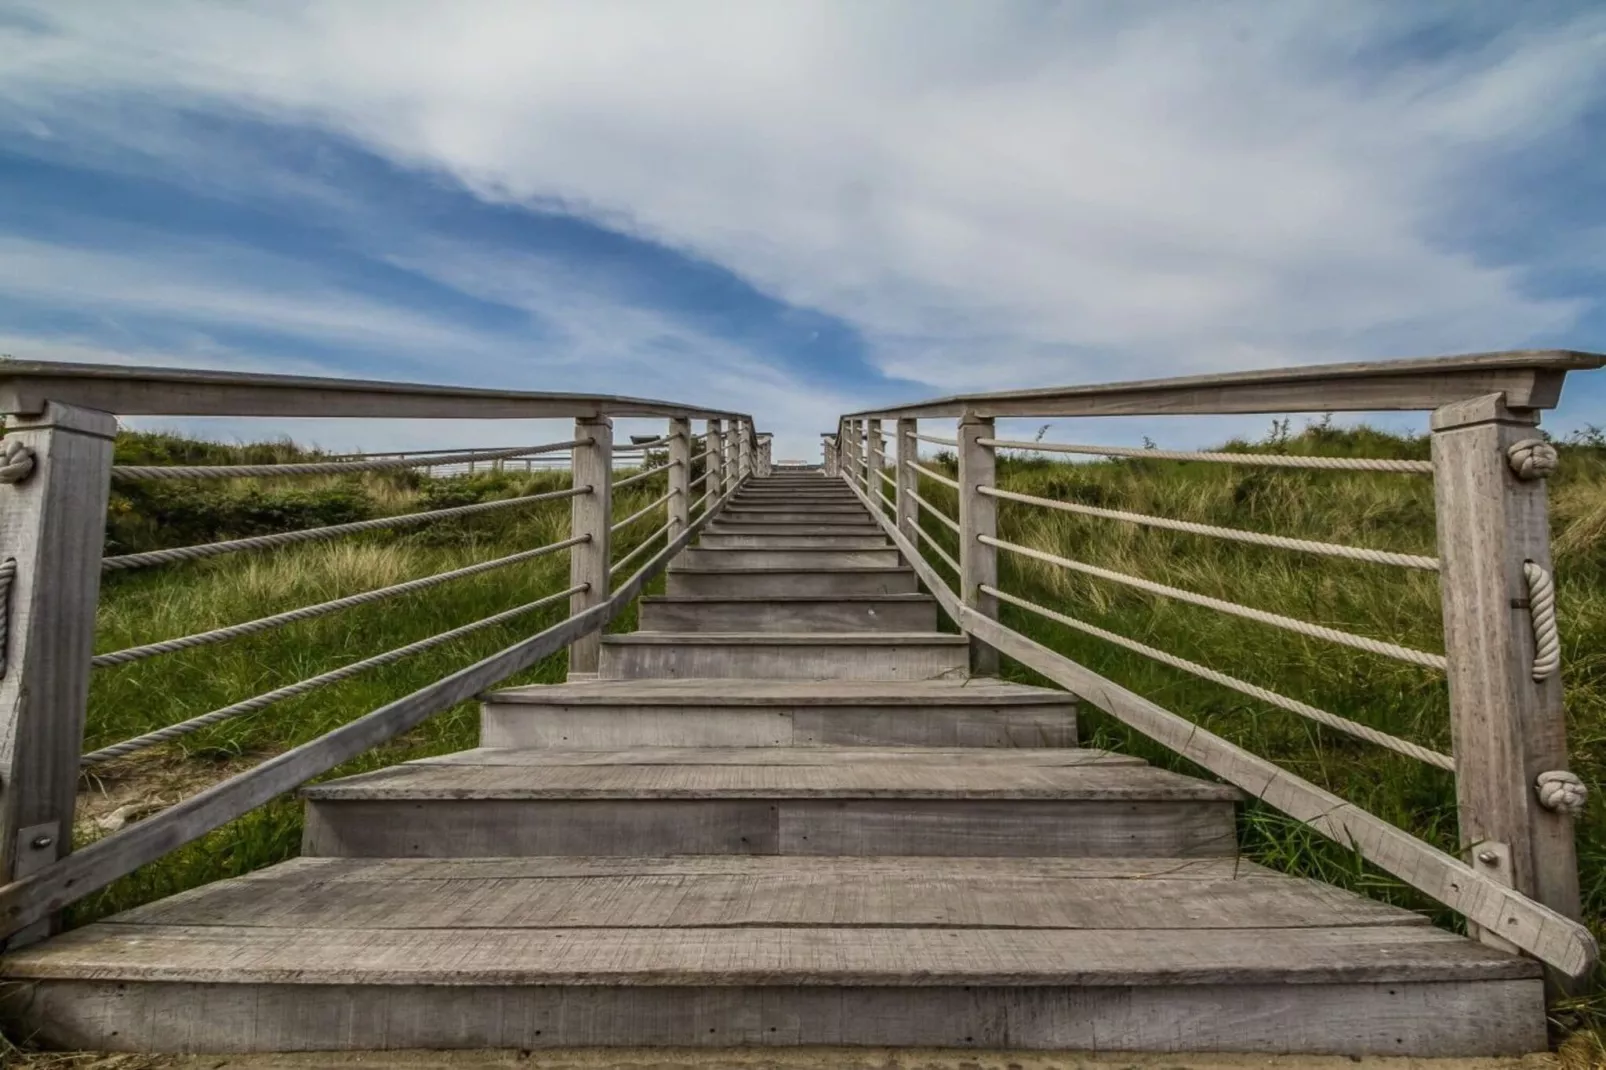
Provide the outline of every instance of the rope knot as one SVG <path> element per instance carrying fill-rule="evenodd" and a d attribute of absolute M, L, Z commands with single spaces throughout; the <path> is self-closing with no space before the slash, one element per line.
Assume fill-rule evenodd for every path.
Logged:
<path fill-rule="evenodd" d="M 1574 773 L 1564 770 L 1542 772 L 1537 778 L 1536 789 L 1540 804 L 1547 809 L 1569 816 L 1580 816 L 1586 807 L 1588 796 L 1588 789 L 1581 779 Z"/>
<path fill-rule="evenodd" d="M 1508 463 L 1520 480 L 1546 479 L 1557 469 L 1559 457 L 1556 450 L 1551 444 L 1541 439 L 1530 438 L 1516 441 L 1507 449 Z"/>
<path fill-rule="evenodd" d="M 0 441 L 0 484 L 15 484 L 25 481 L 33 472 L 35 465 L 34 452 L 19 439 L 7 438 Z"/>

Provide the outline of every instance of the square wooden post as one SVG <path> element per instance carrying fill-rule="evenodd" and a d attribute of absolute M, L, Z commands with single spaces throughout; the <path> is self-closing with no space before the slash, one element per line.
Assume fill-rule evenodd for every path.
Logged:
<path fill-rule="evenodd" d="M 670 496 L 668 503 L 668 540 L 672 541 L 689 526 L 690 498 L 688 488 L 690 480 L 691 433 L 689 418 L 674 418 L 669 421 L 668 459 L 670 467 L 667 473 L 668 492 Z"/>
<path fill-rule="evenodd" d="M 590 536 L 588 541 L 570 548 L 571 585 L 588 584 L 587 589 L 571 595 L 571 616 L 604 602 L 609 596 L 609 571 L 611 551 L 611 500 L 613 427 L 611 419 L 605 416 L 577 418 L 574 436 L 576 440 L 590 439 L 590 444 L 572 448 L 572 486 L 577 489 L 590 485 L 591 491 L 571 498 L 571 537 Z M 569 648 L 569 678 L 590 678 L 599 672 L 601 637 L 600 630 L 578 638 Z"/>
<path fill-rule="evenodd" d="M 997 549 L 980 541 L 981 536 L 997 537 L 996 499 L 978 493 L 977 487 L 996 485 L 996 461 L 994 448 L 980 444 L 979 439 L 994 437 L 994 419 L 966 413 L 958 425 L 958 506 L 960 530 L 960 592 L 964 605 L 994 620 L 998 615 L 997 598 L 979 591 L 982 584 L 997 587 Z M 972 672 L 981 675 L 997 674 L 999 664 L 997 650 L 972 638 L 971 649 Z"/>
<path fill-rule="evenodd" d="M 881 501 L 883 481 L 881 475 L 884 470 L 884 440 L 881 429 L 881 421 L 877 418 L 872 418 L 866 421 L 866 493 L 879 514 L 885 511 Z"/>
<path fill-rule="evenodd" d="M 1568 770 L 1560 667 L 1536 668 L 1546 583 L 1551 569 L 1546 480 L 1536 457 L 1554 467 L 1554 450 L 1539 439 L 1534 411 L 1507 409 L 1503 395 L 1495 394 L 1445 406 L 1432 415 L 1432 443 L 1443 612 L 1461 840 L 1475 869 L 1574 919 L 1580 917 L 1580 896 L 1572 818 L 1564 810 L 1545 807 L 1538 783 L 1543 774 Z M 1497 933 L 1471 926 L 1485 942 L 1504 945 Z"/>
<path fill-rule="evenodd" d="M 11 417 L 6 460 L 32 467 L 10 485 L 0 485 L 0 562 L 11 574 L 9 593 L 0 611 L 7 614 L 0 693 L 0 878 L 7 882 L 33 874 L 70 852 L 88 694 L 116 421 L 112 415 L 51 402 L 36 416 Z M 6 946 L 16 947 L 47 935 L 55 923 L 39 923 L 12 936 Z"/>
<path fill-rule="evenodd" d="M 708 478 L 705 484 L 705 493 L 709 495 L 710 505 L 723 494 L 724 466 L 724 453 L 722 420 L 709 418 L 706 422 L 706 447 L 708 455 L 705 459 L 705 469 L 708 474 Z"/>
<path fill-rule="evenodd" d="M 918 420 L 903 418 L 896 422 L 895 460 L 897 525 L 899 531 L 918 547 L 919 507 L 913 496 L 918 492 L 917 474 L 912 466 L 918 454 L 918 443 L 914 436 L 918 429 Z"/>
<path fill-rule="evenodd" d="M 738 483 L 750 478 L 753 473 L 753 426 L 750 420 L 739 420 L 737 423 Z"/>
<path fill-rule="evenodd" d="M 823 464 L 825 476 L 833 478 L 839 476 L 838 460 L 837 437 L 829 435 L 822 435 Z"/>

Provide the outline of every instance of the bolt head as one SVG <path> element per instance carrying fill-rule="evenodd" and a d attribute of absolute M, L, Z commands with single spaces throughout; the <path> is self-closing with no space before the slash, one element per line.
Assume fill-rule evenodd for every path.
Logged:
<path fill-rule="evenodd" d="M 1487 865 L 1496 865 L 1499 861 L 1499 855 L 1492 851 L 1486 850 L 1478 853 L 1477 860 Z"/>
<path fill-rule="evenodd" d="M 32 840 L 30 846 L 35 849 L 44 849 L 53 845 L 55 841 L 53 836 L 47 834 L 37 836 Z"/>

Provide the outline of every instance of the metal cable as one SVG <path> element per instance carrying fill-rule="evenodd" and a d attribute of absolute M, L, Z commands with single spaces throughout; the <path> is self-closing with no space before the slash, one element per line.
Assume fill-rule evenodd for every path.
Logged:
<path fill-rule="evenodd" d="M 1037 451 L 1184 461 L 1199 461 L 1258 466 L 1419 474 L 1433 474 L 1432 461 L 1324 457 L 1218 452 L 1176 451 L 1153 449 L 1018 441 L 984 438 L 978 440 L 979 444 L 989 447 Z"/>
<path fill-rule="evenodd" d="M 1074 513 L 1282 549 L 1429 571 L 1438 571 L 1439 561 L 1430 557 L 1278 536 L 1124 511 L 1105 509 L 1076 503 L 1038 497 L 980 485 L 978 492 L 986 496 Z"/>
<path fill-rule="evenodd" d="M 470 515 L 518 505 L 568 498 L 593 492 L 594 487 L 584 487 L 401 515 L 199 545 L 110 557 L 102 559 L 102 570 L 107 571 L 143 567 L 180 561 L 194 560 L 228 553 L 273 547 L 419 523 L 440 519 Z"/>
<path fill-rule="evenodd" d="M 960 486 L 958 481 L 940 473 L 927 468 L 911 460 L 908 464 L 910 468 L 952 489 L 958 490 Z"/>
<path fill-rule="evenodd" d="M 1318 638 L 1425 667 L 1444 671 L 1448 664 L 1443 656 L 1361 636 L 1173 587 L 1011 543 L 981 534 L 977 539 L 985 544 L 1155 594 L 1176 599 L 1312 637 Z"/>
<path fill-rule="evenodd" d="M 530 550 L 382 588 L 356 594 L 242 623 L 95 656 L 90 663 L 95 668 L 115 666 L 196 647 L 223 642 L 365 604 L 420 591 L 443 583 L 533 559 L 590 541 L 588 534 Z"/>
<path fill-rule="evenodd" d="M 1307 718 L 1317 723 L 1449 771 L 1454 771 L 1455 763 L 1452 757 L 1287 697 L 1144 644 L 999 590 L 983 583 L 980 590 L 997 598 L 1072 628 Z"/>
<path fill-rule="evenodd" d="M 205 727 L 260 710 L 276 703 L 343 680 L 369 669 L 383 666 L 479 630 L 499 624 L 590 588 L 588 584 L 580 584 L 566 590 L 433 636 L 201 715 L 85 754 L 80 761 L 82 766 L 96 764 L 179 738 Z"/>
<path fill-rule="evenodd" d="M 669 492 L 651 502 L 636 512 L 611 525 L 610 532 L 616 533 L 654 511 L 665 503 L 673 496 L 673 492 Z"/>
<path fill-rule="evenodd" d="M 219 466 L 113 466 L 113 478 L 127 480 L 199 479 L 292 476 L 440 466 L 451 464 L 529 456 L 560 451 L 591 444 L 591 438 L 531 447 L 518 447 L 440 455 L 373 460 L 340 460 L 324 462 Z"/>

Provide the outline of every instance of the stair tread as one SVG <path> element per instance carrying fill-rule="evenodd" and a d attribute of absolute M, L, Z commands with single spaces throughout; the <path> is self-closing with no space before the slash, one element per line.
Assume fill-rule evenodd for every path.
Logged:
<path fill-rule="evenodd" d="M 759 604 L 828 603 L 870 603 L 879 602 L 924 603 L 936 601 L 931 595 L 916 593 L 901 593 L 791 595 L 781 596 L 721 595 L 663 595 L 643 596 L 640 601 L 663 603 L 667 602 L 696 604 L 701 603 L 725 603 L 730 602 Z"/>
<path fill-rule="evenodd" d="M 1103 763 L 1092 757 L 1079 764 L 1049 766 L 1019 762 L 857 762 L 822 758 L 818 764 L 721 764 L 705 762 L 678 764 L 459 764 L 412 762 L 302 788 L 303 797 L 316 800 L 761 799 L 830 799 L 1031 800 L 1120 802 L 1177 800 L 1231 802 L 1243 798 L 1238 789 L 1141 765 Z"/>
<path fill-rule="evenodd" d="M 772 633 L 668 632 L 640 631 L 603 636 L 603 645 L 628 646 L 774 646 L 803 645 L 852 647 L 861 646 L 969 646 L 969 639 L 965 636 L 934 632 L 925 633 L 871 632 L 777 632 Z"/>
<path fill-rule="evenodd" d="M 566 684 L 520 686 L 491 692 L 487 697 L 494 702 L 577 705 L 613 705 L 625 702 L 640 704 L 695 704 L 699 706 L 740 706 L 761 703 L 791 704 L 804 699 L 812 706 L 833 705 L 975 705 L 980 706 L 1062 704 L 1075 703 L 1075 697 L 1066 692 L 1011 683 L 983 676 L 959 680 L 901 681 L 789 681 L 758 679 L 668 679 L 600 680 Z"/>
<path fill-rule="evenodd" d="M 1070 748 L 985 749 L 957 747 L 858 746 L 804 745 L 786 747 L 696 746 L 642 746 L 623 748 L 507 748 L 481 747 L 413 761 L 417 765 L 598 766 L 721 765 L 792 766 L 850 765 L 880 762 L 919 764 L 1015 767 L 1071 767 L 1091 764 L 1145 766 L 1143 759 L 1098 749 Z"/>
<path fill-rule="evenodd" d="M 905 564 L 895 565 L 845 565 L 806 567 L 709 567 L 692 565 L 681 567 L 677 566 L 673 571 L 685 574 L 719 575 L 800 574 L 810 575 L 912 573 L 912 568 Z"/>

